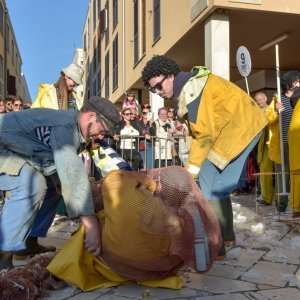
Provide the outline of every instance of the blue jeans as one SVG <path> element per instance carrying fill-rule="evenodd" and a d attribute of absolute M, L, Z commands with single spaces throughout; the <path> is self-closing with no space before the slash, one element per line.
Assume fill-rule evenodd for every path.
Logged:
<path fill-rule="evenodd" d="M 221 170 L 214 165 L 210 161 L 206 160 L 201 168 L 199 175 L 199 185 L 207 200 L 222 200 L 230 197 L 230 193 L 234 190 L 240 177 L 242 170 L 246 160 L 250 153 L 257 143 L 262 133 L 259 133 L 255 138 L 245 149 L 241 154 L 228 164 L 224 170 Z"/>
<path fill-rule="evenodd" d="M 51 225 L 60 197 L 55 190 L 53 182 L 49 177 L 45 177 L 38 171 L 28 164 L 25 164 L 21 169 L 19 175 L 15 176 L 9 175 L 4 173 L 0 174 L 0 190 L 10 191 L 7 197 L 0 213 L 0 250 L 7 251 L 17 251 L 25 248 L 25 240 L 28 235 L 35 236 L 46 236 L 48 230 Z"/>
<path fill-rule="evenodd" d="M 144 169 L 146 168 L 149 169 L 153 169 L 154 167 L 154 154 L 152 144 L 148 143 L 146 143 L 146 147 L 145 151 L 140 151 L 141 156 L 143 161 Z"/>

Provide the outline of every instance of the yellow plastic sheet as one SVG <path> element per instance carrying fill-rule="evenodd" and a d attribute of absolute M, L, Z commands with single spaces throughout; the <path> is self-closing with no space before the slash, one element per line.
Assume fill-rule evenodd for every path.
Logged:
<path fill-rule="evenodd" d="M 80 227 L 78 231 L 75 233 L 49 265 L 47 269 L 56 277 L 67 282 L 75 285 L 84 291 L 88 291 L 116 286 L 120 285 L 131 280 L 121 276 L 110 269 L 110 268 L 84 249 L 84 228 Z M 178 289 L 182 288 L 182 282 L 180 278 L 176 276 L 172 276 L 162 280 L 152 281 L 137 282 L 138 284 L 154 288 L 159 287 L 163 288 Z"/>

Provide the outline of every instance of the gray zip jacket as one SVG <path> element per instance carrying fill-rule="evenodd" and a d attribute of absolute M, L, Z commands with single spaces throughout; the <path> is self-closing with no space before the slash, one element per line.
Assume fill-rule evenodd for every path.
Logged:
<path fill-rule="evenodd" d="M 75 217 L 83 215 L 90 215 L 94 214 L 94 208 L 89 180 L 83 163 L 81 159 L 78 155 L 81 146 L 86 142 L 80 131 L 79 122 L 79 112 L 71 110 L 63 111 L 41 108 L 37 108 L 18 112 L 7 113 L 0 116 L 0 174 L 3 173 L 10 175 L 18 175 L 23 165 L 28 163 L 38 170 L 45 176 L 53 175 L 56 171 L 61 182 L 62 194 L 65 201 L 69 217 Z"/>

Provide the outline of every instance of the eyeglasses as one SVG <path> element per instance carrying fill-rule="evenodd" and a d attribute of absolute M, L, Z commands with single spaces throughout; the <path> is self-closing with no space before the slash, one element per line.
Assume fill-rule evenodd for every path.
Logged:
<path fill-rule="evenodd" d="M 24 105 L 22 104 L 14 104 L 15 107 L 22 107 Z"/>
<path fill-rule="evenodd" d="M 167 111 L 173 113 L 175 111 L 173 109 L 171 110 L 171 109 Z"/>
<path fill-rule="evenodd" d="M 125 116 L 134 115 L 132 113 L 126 113 L 124 114 Z"/>
<path fill-rule="evenodd" d="M 149 89 L 152 93 L 156 93 L 156 90 L 161 91 L 163 89 L 162 85 L 165 80 L 166 80 L 168 76 L 164 76 L 163 79 L 154 86 L 153 87 L 151 86 L 148 87 Z"/>
<path fill-rule="evenodd" d="M 143 111 L 142 114 L 145 115 L 149 113 L 148 111 Z"/>

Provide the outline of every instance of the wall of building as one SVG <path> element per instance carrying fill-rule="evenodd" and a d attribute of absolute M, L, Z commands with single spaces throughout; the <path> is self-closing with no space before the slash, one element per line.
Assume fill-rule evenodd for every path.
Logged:
<path fill-rule="evenodd" d="M 2 97 L 20 97 L 26 102 L 31 102 L 30 96 L 26 82 L 24 79 L 24 74 L 22 74 L 22 60 L 17 41 L 14 32 L 11 20 L 10 21 L 9 11 L 7 8 L 5 0 L 0 0 L 1 10 L 3 10 L 2 19 L 3 25 L 2 23 L 3 29 L 0 33 L 0 54 L 3 60 L 3 72 L 2 76 L 3 80 L 3 84 Z"/>
<path fill-rule="evenodd" d="M 113 28 L 113 1 L 103 0 L 91 0 L 83 32 L 84 48 L 84 66 L 86 71 L 85 86 L 91 96 L 95 90 L 103 96 L 107 96 L 114 102 L 121 102 L 124 97 L 126 90 L 131 89 L 135 90 L 141 101 L 149 102 L 149 93 L 141 81 L 141 72 L 147 61 L 155 54 L 162 54 L 167 55 L 176 60 L 183 70 L 188 70 L 192 66 L 198 64 L 204 64 L 205 51 L 204 46 L 205 39 L 204 26 L 208 19 L 215 13 L 227 14 L 230 24 L 230 44 L 232 48 L 228 54 L 233 82 L 241 78 L 236 70 L 235 55 L 236 48 L 244 43 L 249 44 L 254 62 L 261 61 L 253 72 L 264 70 L 263 62 L 266 58 L 271 61 L 269 65 L 275 66 L 270 58 L 269 52 L 262 53 L 258 51 L 259 45 L 283 31 L 282 24 L 288 23 L 290 14 L 294 23 L 300 13 L 300 6 L 293 0 L 276 1 L 272 0 L 166 0 L 160 1 L 160 36 L 154 41 L 154 6 L 155 0 L 116 1 L 118 5 L 118 24 Z M 118 85 L 113 87 L 112 83 L 113 77 L 113 41 L 118 35 Z M 109 5 L 107 22 L 109 42 L 106 44 L 106 32 L 100 33 L 100 25 L 103 20 L 99 12 L 104 9 L 107 4 Z M 270 28 L 256 27 L 255 21 L 251 23 L 251 16 L 257 16 L 259 13 L 262 17 L 262 25 L 265 17 Z M 135 56 L 135 43 L 134 30 L 137 23 L 140 31 L 139 32 L 138 42 L 139 48 L 139 60 Z M 107 94 L 105 86 L 106 81 L 105 68 L 106 57 L 109 53 L 109 90 Z M 135 25 L 134 8 L 137 2 L 139 7 L 138 11 L 139 19 Z M 277 18 L 282 16 L 286 18 L 280 18 L 279 30 L 276 26 Z M 245 15 L 250 21 L 242 23 Z M 98 77 L 98 89 L 94 87 Z M 293 38 L 289 37 L 291 41 L 295 41 L 295 33 Z M 290 62 L 284 66 L 289 69 Z"/>

